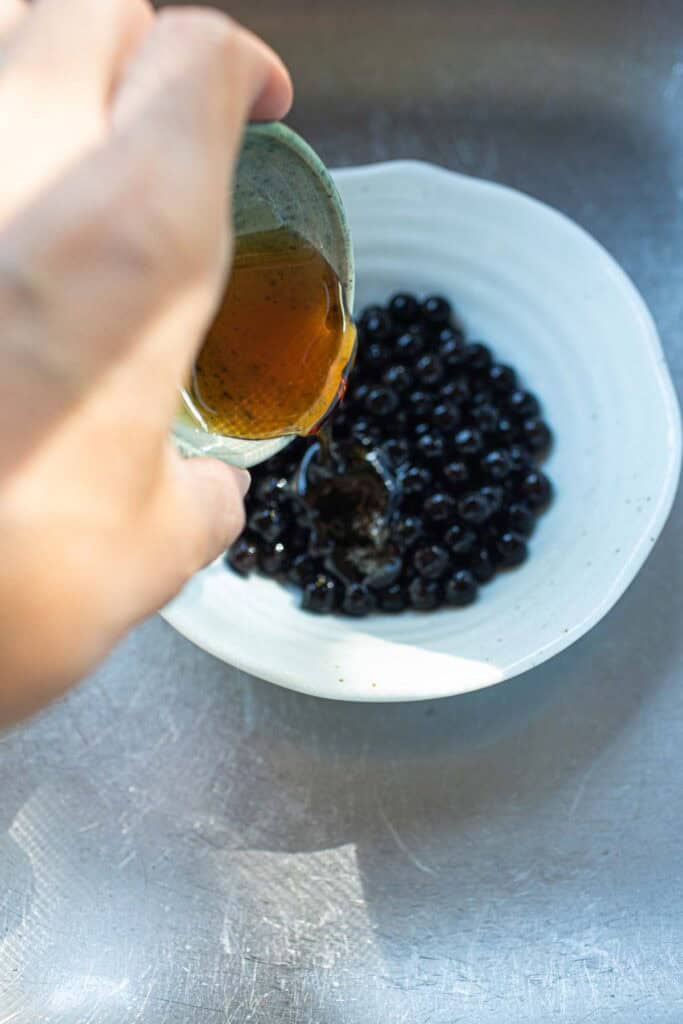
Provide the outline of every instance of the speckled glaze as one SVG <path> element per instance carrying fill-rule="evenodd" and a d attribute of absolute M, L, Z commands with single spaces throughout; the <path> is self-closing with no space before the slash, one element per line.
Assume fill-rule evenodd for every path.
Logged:
<path fill-rule="evenodd" d="M 354 296 L 354 261 L 349 228 L 339 192 L 327 169 L 312 148 L 296 133 L 280 122 L 252 125 L 247 129 L 236 177 L 233 206 L 234 227 L 236 236 L 288 226 L 312 244 L 323 254 L 341 282 L 348 308 L 352 308 Z"/>
<path fill-rule="evenodd" d="M 511 362 L 542 401 L 557 440 L 547 466 L 557 497 L 533 536 L 529 563 L 514 573 L 500 575 L 470 608 L 354 621 L 337 617 L 317 618 L 299 610 L 296 594 L 265 578 L 240 579 L 218 563 L 197 577 L 165 613 L 171 623 L 206 650 L 262 678 L 323 697 L 374 701 L 428 698 L 460 693 L 502 681 L 540 664 L 578 639 L 608 612 L 635 576 L 655 543 L 672 504 L 680 468 L 680 424 L 678 407 L 654 324 L 636 289 L 606 251 L 568 218 L 519 192 L 420 163 L 400 162 L 342 171 L 337 177 L 355 237 L 360 305 L 385 299 L 392 291 L 408 287 L 422 294 L 435 291 L 450 296 L 470 335 L 488 340 L 503 362 Z"/>
<path fill-rule="evenodd" d="M 234 230 L 237 236 L 287 226 L 305 239 L 323 254 L 341 282 L 346 308 L 352 310 L 354 298 L 354 259 L 348 223 L 337 187 L 319 157 L 303 139 L 284 124 L 275 122 L 250 125 L 247 129 L 236 174 L 233 201 Z M 292 437 L 253 441 L 226 437 L 200 430 L 184 410 L 178 418 L 173 431 L 175 442 L 182 453 L 188 456 L 210 455 L 237 466 L 247 468 L 265 460 L 288 444 Z"/>

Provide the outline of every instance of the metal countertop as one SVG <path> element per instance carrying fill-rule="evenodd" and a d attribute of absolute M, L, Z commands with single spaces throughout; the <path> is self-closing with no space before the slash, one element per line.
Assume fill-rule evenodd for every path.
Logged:
<path fill-rule="evenodd" d="M 246 677 L 200 653 L 156 618 L 135 632 L 85 685 L 40 717 L 0 738 L 0 1024 L 452 1024 L 549 1023 L 669 1024 L 683 1019 L 682 817 L 683 807 L 683 504 L 679 498 L 671 520 L 642 574 L 609 618 L 575 647 L 529 675 L 486 691 L 437 703 L 389 706 L 342 705 L 306 698 Z M 632 275 L 655 314 L 680 393 L 683 386 L 683 9 L 681 2 L 488 0 L 441 2 L 236 0 L 229 9 L 276 44 L 292 67 L 299 96 L 291 120 L 333 165 L 415 156 L 521 188 L 561 208 L 598 237 Z"/>

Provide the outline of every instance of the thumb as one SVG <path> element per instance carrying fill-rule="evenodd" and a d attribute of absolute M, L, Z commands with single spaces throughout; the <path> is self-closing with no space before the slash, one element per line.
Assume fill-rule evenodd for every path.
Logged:
<path fill-rule="evenodd" d="M 240 536 L 245 524 L 244 500 L 252 479 L 246 469 L 237 469 L 215 459 L 182 459 L 178 457 L 176 484 L 178 491 L 177 509 L 183 517 L 183 531 L 188 549 L 184 571 L 190 575 L 212 562 Z"/>
<path fill-rule="evenodd" d="M 235 468 L 215 459 L 205 458 L 179 459 L 178 474 L 178 486 L 182 494 L 181 507 L 185 507 L 187 516 L 186 524 L 188 541 L 192 550 L 189 570 L 192 574 L 210 563 L 230 546 L 243 530 L 245 521 L 244 500 L 251 482 L 250 474 L 245 470 Z M 193 544 L 192 532 L 197 540 Z"/>
<path fill-rule="evenodd" d="M 134 615 L 135 619 L 145 618 L 171 600 L 192 576 L 224 552 L 243 530 L 245 521 L 244 499 L 250 484 L 250 473 L 209 458 L 182 459 L 169 442 L 166 452 L 162 485 L 157 490 L 148 514 L 137 532 L 138 556 L 131 560 L 136 575 L 126 593 L 137 593 L 138 601 Z"/>

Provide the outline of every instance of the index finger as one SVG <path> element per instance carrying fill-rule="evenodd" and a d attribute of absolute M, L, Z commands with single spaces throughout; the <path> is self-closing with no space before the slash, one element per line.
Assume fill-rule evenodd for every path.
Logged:
<path fill-rule="evenodd" d="M 169 89 L 173 90 L 184 77 L 183 89 L 193 93 L 205 89 L 207 75 L 212 69 L 220 75 L 218 93 L 206 98 L 212 106 L 221 97 L 229 99 L 238 119 L 275 120 L 285 116 L 292 105 L 293 91 L 289 72 L 277 54 L 260 38 L 218 11 L 198 8 L 162 10 L 128 65 L 112 103 L 114 124 L 123 125 Z M 183 76 L 190 58 L 195 76 L 191 81 Z"/>
<path fill-rule="evenodd" d="M 241 28 L 246 42 L 247 40 L 254 49 L 255 53 L 260 53 L 269 69 L 265 85 L 250 112 L 250 119 L 255 120 L 279 120 L 286 116 L 291 107 L 293 99 L 293 88 L 291 78 L 288 70 L 278 55 L 261 39 L 248 30 Z"/>

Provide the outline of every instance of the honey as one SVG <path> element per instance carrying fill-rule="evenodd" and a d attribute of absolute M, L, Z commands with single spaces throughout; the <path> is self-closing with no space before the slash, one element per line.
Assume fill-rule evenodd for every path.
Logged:
<path fill-rule="evenodd" d="M 294 233 L 284 229 L 238 237 L 231 275 L 217 313 L 195 363 L 191 383 L 183 397 L 193 416 L 206 431 L 227 436 L 258 440 L 293 434 L 304 436 L 314 432 L 342 394 L 355 350 L 355 328 L 345 309 L 341 285 L 333 270 L 318 250 Z"/>

